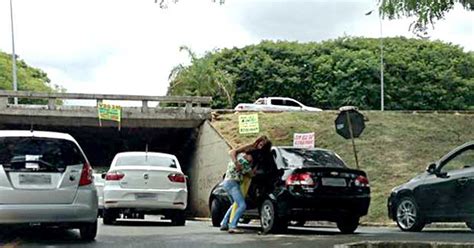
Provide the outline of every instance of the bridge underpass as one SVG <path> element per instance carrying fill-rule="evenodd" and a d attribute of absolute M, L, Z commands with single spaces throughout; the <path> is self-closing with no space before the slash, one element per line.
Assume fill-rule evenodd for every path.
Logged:
<path fill-rule="evenodd" d="M 87 94 L 53 93 L 43 93 L 0 91 L 0 130 L 24 130 L 51 131 L 69 133 L 78 141 L 93 167 L 97 171 L 106 171 L 116 153 L 126 151 L 145 151 L 147 145 L 149 151 L 163 152 L 176 155 L 181 163 L 184 173 L 189 176 L 190 207 L 189 212 L 193 215 L 207 215 L 207 200 L 210 189 L 224 172 L 218 171 L 211 171 L 212 176 L 198 170 L 207 170 L 208 166 L 200 166 L 203 162 L 211 160 L 213 164 L 226 165 L 222 162 L 216 163 L 210 153 L 210 147 L 215 147 L 216 141 L 211 139 L 201 139 L 203 126 L 210 127 L 205 121 L 211 117 L 210 109 L 201 106 L 210 103 L 210 97 L 171 97 Z M 97 106 L 84 106 L 56 105 L 59 101 L 69 99 L 87 99 L 99 103 L 103 101 L 140 101 L 143 106 L 122 107 L 122 119 L 119 130 L 117 122 L 104 121 L 99 125 L 97 110 Z M 14 97 L 30 99 L 43 99 L 43 102 L 47 101 L 49 105 L 17 105 L 9 104 Z M 173 104 L 178 107 L 148 107 L 151 101 L 156 102 Z M 220 138 L 214 135 L 217 139 L 217 145 L 223 142 Z M 228 147 L 226 146 L 222 153 L 226 155 Z M 197 148 L 197 143 L 201 143 L 201 149 Z"/>
<path fill-rule="evenodd" d="M 74 137 L 82 147 L 92 166 L 95 170 L 100 172 L 107 171 L 113 158 L 117 153 L 127 151 L 145 151 L 148 145 L 148 151 L 155 151 L 173 154 L 177 156 L 183 168 L 184 174 L 189 174 L 191 158 L 194 152 L 194 146 L 199 128 L 150 128 L 122 127 L 120 131 L 115 127 L 86 127 L 51 125 L 39 125 L 11 124 L 2 124 L 0 129 L 5 130 L 26 130 L 49 131 L 68 133 Z"/>

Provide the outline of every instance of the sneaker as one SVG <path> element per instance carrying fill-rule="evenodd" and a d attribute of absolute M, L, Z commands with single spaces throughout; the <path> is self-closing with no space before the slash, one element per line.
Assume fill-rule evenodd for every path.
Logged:
<path fill-rule="evenodd" d="M 233 234 L 239 234 L 244 233 L 244 231 L 236 228 L 230 228 L 228 231 L 228 233 Z"/>
<path fill-rule="evenodd" d="M 229 229 L 229 227 L 227 226 L 221 226 L 220 229 L 222 231 L 228 231 Z"/>

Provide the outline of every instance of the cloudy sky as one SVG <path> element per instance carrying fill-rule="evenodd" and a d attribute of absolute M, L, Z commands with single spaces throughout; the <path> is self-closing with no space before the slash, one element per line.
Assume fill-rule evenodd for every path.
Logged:
<path fill-rule="evenodd" d="M 65 87 L 69 92 L 162 95 L 166 94 L 169 71 L 177 64 L 190 62 L 185 53 L 178 50 L 180 46 L 187 45 L 199 54 L 212 49 L 227 47 L 239 47 L 260 42 L 262 39 L 302 41 L 319 41 L 336 38 L 345 35 L 375 37 L 380 37 L 379 22 L 376 12 L 368 17 L 363 14 L 375 8 L 376 0 L 227 0 L 223 6 L 208 0 L 182 0 L 166 9 L 162 9 L 152 0 L 13 0 L 16 53 L 30 65 L 40 68 L 46 72 L 53 83 Z M 474 12 L 468 12 L 459 7 L 448 13 L 444 21 L 439 21 L 430 33 L 432 39 L 438 39 L 460 45 L 466 50 L 474 51 Z M 9 0 L 0 0 L 0 50 L 11 53 L 11 38 Z M 383 35 L 414 37 L 407 29 L 411 21 L 406 20 L 382 21 Z"/>

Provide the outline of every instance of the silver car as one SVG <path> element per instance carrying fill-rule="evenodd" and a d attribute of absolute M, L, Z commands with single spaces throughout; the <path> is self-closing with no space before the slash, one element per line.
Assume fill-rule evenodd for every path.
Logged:
<path fill-rule="evenodd" d="M 94 240 L 97 233 L 97 217 L 98 205 L 97 192 L 93 182 L 92 169 L 86 157 L 77 142 L 70 135 L 61 133 L 33 131 L 0 131 L 0 225 L 15 225 L 19 224 L 47 226 L 56 226 L 68 228 L 76 228 L 80 230 L 81 240 Z"/>

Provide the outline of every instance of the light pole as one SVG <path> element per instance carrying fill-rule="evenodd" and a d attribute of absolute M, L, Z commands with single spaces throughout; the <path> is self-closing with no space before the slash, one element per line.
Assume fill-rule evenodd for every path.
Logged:
<path fill-rule="evenodd" d="M 19 90 L 17 88 L 17 76 L 16 57 L 15 51 L 14 34 L 13 14 L 12 0 L 10 0 L 10 4 L 11 22 L 11 28 L 12 48 L 12 64 L 13 84 L 13 90 L 15 91 Z M 14 99 L 14 104 L 17 105 L 18 103 L 18 99 L 16 96 Z"/>
<path fill-rule="evenodd" d="M 380 82 L 381 86 L 380 90 L 381 94 L 381 111 L 384 111 L 384 62 L 383 43 L 383 38 L 382 19 L 380 14 L 380 10 L 378 8 L 378 14 L 380 33 L 380 78 Z M 368 12 L 364 15 L 371 15 L 374 10 L 372 10 Z"/>

